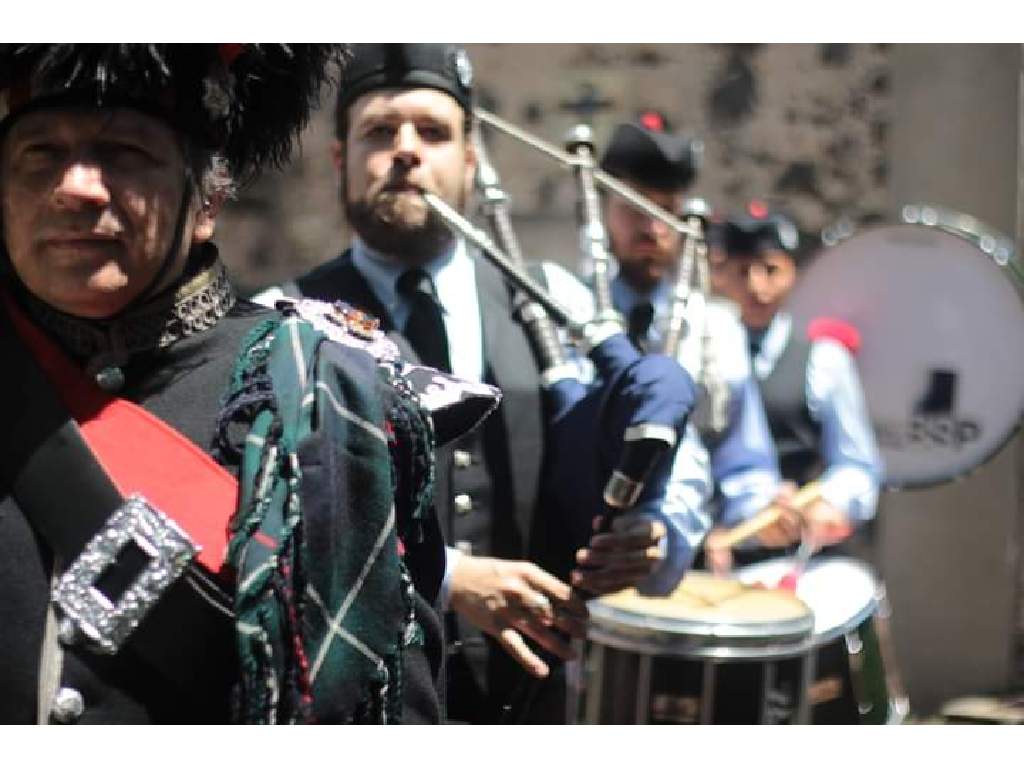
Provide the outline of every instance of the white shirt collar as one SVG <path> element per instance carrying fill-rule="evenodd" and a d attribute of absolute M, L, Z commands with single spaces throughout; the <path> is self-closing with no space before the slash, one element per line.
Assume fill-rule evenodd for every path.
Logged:
<path fill-rule="evenodd" d="M 628 316 L 635 305 L 642 301 L 650 301 L 655 310 L 656 314 L 661 313 L 669 303 L 673 287 L 670 283 L 664 280 L 660 281 L 651 291 L 645 292 L 640 291 L 626 281 L 620 273 L 611 281 L 612 298 L 615 305 L 623 315 Z"/>
<path fill-rule="evenodd" d="M 443 312 L 452 369 L 456 375 L 474 381 L 482 381 L 484 373 L 483 348 L 480 308 L 476 285 L 475 264 L 463 240 L 459 237 L 448 251 L 423 266 L 433 280 Z M 357 239 L 352 244 L 353 264 L 367 281 L 396 329 L 404 328 L 408 319 L 410 310 L 405 300 L 397 294 L 397 280 L 409 267 L 394 259 L 374 252 L 363 242 Z"/>
<path fill-rule="evenodd" d="M 382 254 L 369 247 L 364 241 L 357 237 L 352 240 L 352 257 L 354 265 L 368 282 L 379 300 L 393 321 L 400 326 L 404 323 L 405 308 L 397 293 L 397 280 L 408 270 L 409 266 L 391 257 Z M 451 264 L 469 260 L 464 241 L 458 237 L 451 247 L 442 254 L 423 265 L 423 269 L 430 275 L 435 284 L 442 308 L 448 305 L 441 285 L 452 281 L 441 277 Z"/>
<path fill-rule="evenodd" d="M 792 327 L 792 317 L 788 312 L 780 311 L 775 314 L 766 330 L 763 337 L 758 354 L 751 360 L 756 377 L 762 380 L 770 375 L 789 340 Z"/>

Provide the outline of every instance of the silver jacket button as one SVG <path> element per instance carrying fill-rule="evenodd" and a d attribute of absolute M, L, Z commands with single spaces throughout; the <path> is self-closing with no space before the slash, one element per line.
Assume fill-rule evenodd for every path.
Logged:
<path fill-rule="evenodd" d="M 121 390 L 125 384 L 125 378 L 124 373 L 120 367 L 114 366 L 108 366 L 98 371 L 95 376 L 96 382 L 100 388 L 109 393 L 115 393 Z"/>
<path fill-rule="evenodd" d="M 453 453 L 453 459 L 454 465 L 458 468 L 468 468 L 473 464 L 472 454 L 466 451 L 460 450 L 455 450 Z"/>
<path fill-rule="evenodd" d="M 468 494 L 462 493 L 455 496 L 453 500 L 454 508 L 457 513 L 464 514 L 470 512 L 473 508 L 473 502 L 471 497 Z"/>
<path fill-rule="evenodd" d="M 59 724 L 73 724 L 84 714 L 85 706 L 83 696 L 77 689 L 65 687 L 59 689 L 55 696 L 51 711 L 52 720 Z"/>

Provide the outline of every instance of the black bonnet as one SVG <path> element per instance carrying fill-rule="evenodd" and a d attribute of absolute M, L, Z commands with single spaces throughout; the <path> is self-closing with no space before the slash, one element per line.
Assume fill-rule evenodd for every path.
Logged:
<path fill-rule="evenodd" d="M 468 56 L 461 47 L 451 44 L 425 44 L 379 43 L 375 44 L 356 44 L 351 47 L 352 54 L 340 84 L 336 112 L 340 116 L 360 96 L 371 91 L 387 88 L 408 88 L 425 87 L 439 90 L 451 96 L 468 115 L 472 108 L 473 71 Z"/>
<path fill-rule="evenodd" d="M 765 250 L 781 250 L 796 258 L 800 253 L 800 239 L 798 229 L 790 218 L 778 212 L 771 211 L 758 201 L 750 203 L 742 214 L 729 217 L 717 227 L 714 237 L 716 243 L 723 247 L 727 255 L 737 257 L 756 255 Z"/>
<path fill-rule="evenodd" d="M 3 123 L 25 111 L 50 106 L 116 107 L 128 106 L 159 116 L 199 145 L 224 156 L 235 179 L 245 180 L 267 165 L 279 166 L 287 160 L 294 142 L 319 100 L 321 87 L 334 64 L 342 60 L 343 47 L 331 44 L 133 44 L 0 44 L 0 119 Z"/>
<path fill-rule="evenodd" d="M 655 189 L 672 192 L 684 190 L 693 183 L 700 165 L 703 148 L 701 141 L 669 131 L 667 120 L 659 112 L 650 111 L 641 113 L 637 121 L 618 124 L 601 161 L 602 169 L 613 176 Z"/>

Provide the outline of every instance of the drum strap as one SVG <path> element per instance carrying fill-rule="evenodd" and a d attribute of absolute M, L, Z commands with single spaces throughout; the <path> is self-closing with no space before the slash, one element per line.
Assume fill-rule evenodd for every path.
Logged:
<path fill-rule="evenodd" d="M 5 311 L 0 308 L 0 354 L 9 366 L 7 375 L 0 377 L 0 419 L 7 432 L 0 451 L 5 482 L 20 509 L 48 546 L 64 562 L 73 562 L 115 511 L 124 504 L 123 491 L 138 491 L 178 522 L 201 547 L 200 562 L 213 573 L 221 568 L 227 537 L 227 522 L 234 508 L 237 485 L 234 478 L 174 429 L 131 403 L 108 396 L 92 383 L 50 340 L 20 315 L 8 296 L 4 296 Z M 230 673 L 233 629 L 230 597 L 194 563 L 170 586 L 124 645 L 180 689 L 207 689 L 211 680 Z"/>

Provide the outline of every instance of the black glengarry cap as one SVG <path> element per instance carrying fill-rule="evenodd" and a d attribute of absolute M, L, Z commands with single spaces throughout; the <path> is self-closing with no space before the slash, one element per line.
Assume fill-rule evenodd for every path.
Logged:
<path fill-rule="evenodd" d="M 636 121 L 618 124 L 601 161 L 601 169 L 615 177 L 657 190 L 672 192 L 685 190 L 693 183 L 701 163 L 703 143 L 697 139 L 671 132 L 666 118 L 661 113 L 649 110 L 641 113 Z"/>
<path fill-rule="evenodd" d="M 769 210 L 761 201 L 751 201 L 742 214 L 729 217 L 721 226 L 717 233 L 719 240 L 727 255 L 732 257 L 755 256 L 766 250 L 781 250 L 797 258 L 800 254 L 799 247 L 800 243 L 799 232 L 792 220 L 781 213 Z"/>
<path fill-rule="evenodd" d="M 351 47 L 351 56 L 340 84 L 336 112 L 339 118 L 357 98 L 368 92 L 388 88 L 414 88 L 423 87 L 437 89 L 451 96 L 469 114 L 472 108 L 473 70 L 466 52 L 459 46 L 452 44 L 377 43 L 373 44 L 356 44 Z"/>

